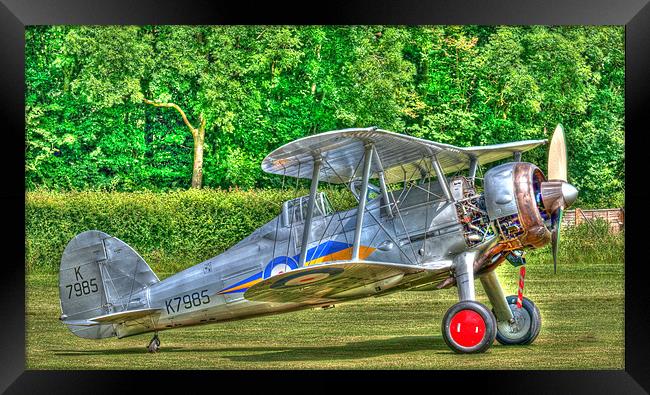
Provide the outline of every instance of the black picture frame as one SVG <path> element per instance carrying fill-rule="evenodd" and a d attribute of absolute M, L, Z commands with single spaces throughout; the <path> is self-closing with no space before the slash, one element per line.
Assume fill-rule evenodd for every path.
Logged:
<path fill-rule="evenodd" d="M 0 123 L 4 138 L 0 159 L 3 178 L 0 194 L 5 214 L 2 243 L 3 259 L 0 282 L 0 390 L 9 393 L 40 393 L 152 391 L 168 390 L 171 384 L 180 384 L 183 393 L 196 384 L 217 391 L 225 391 L 226 385 L 264 391 L 287 390 L 338 392 L 342 389 L 341 379 L 380 389 L 390 382 L 407 391 L 417 383 L 432 391 L 460 389 L 492 392 L 563 393 L 644 393 L 650 388 L 650 364 L 647 357 L 650 315 L 644 277 L 645 255 L 643 220 L 648 193 L 643 190 L 647 146 L 642 113 L 648 110 L 650 91 L 650 7 L 647 0 L 628 0 L 615 2 L 574 0 L 557 1 L 478 0 L 466 1 L 334 1 L 295 5 L 270 2 L 255 4 L 248 2 L 213 3 L 205 1 L 116 1 L 108 2 L 75 0 L 47 1 L 0 0 Z M 25 371 L 25 353 L 24 148 L 24 30 L 26 25 L 48 25 L 53 24 L 406 24 L 461 24 L 626 25 L 626 168 L 627 172 L 626 199 L 627 220 L 625 263 L 625 369 L 620 371 L 528 371 L 525 366 L 512 366 L 506 361 L 494 371 L 444 371 L 375 373 L 371 372 L 261 372 L 59 371 Z"/>

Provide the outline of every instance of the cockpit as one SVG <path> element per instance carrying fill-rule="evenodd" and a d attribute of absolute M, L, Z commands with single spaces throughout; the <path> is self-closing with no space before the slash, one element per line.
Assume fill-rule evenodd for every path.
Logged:
<path fill-rule="evenodd" d="M 309 199 L 309 195 L 305 195 L 288 201 L 285 201 L 282 206 L 282 210 L 281 219 L 283 226 L 288 227 L 294 224 L 302 223 L 306 218 Z M 318 192 L 315 196 L 313 218 L 330 215 L 334 212 L 331 203 L 324 192 Z"/>

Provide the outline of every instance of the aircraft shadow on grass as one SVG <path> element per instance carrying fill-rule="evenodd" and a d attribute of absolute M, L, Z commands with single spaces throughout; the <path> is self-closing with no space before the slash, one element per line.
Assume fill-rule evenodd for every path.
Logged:
<path fill-rule="evenodd" d="M 227 353 L 238 352 L 255 354 L 231 355 L 226 355 L 222 357 L 233 361 L 250 362 L 263 362 L 292 361 L 340 359 L 358 359 L 428 350 L 436 353 L 453 354 L 448 348 L 440 336 L 403 336 L 384 339 L 355 342 L 332 346 L 310 346 L 236 347 L 188 348 L 167 346 L 160 353 Z M 100 355 L 143 354 L 143 350 L 140 346 L 121 349 L 95 350 L 55 350 L 55 355 L 67 356 Z"/>

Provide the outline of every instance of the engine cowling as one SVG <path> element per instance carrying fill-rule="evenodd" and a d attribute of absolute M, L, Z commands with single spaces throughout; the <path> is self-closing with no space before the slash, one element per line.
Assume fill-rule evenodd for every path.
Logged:
<path fill-rule="evenodd" d="M 486 172 L 483 183 L 485 202 L 489 219 L 494 225 L 500 236 L 499 244 L 503 244 L 503 249 L 510 250 L 528 248 L 540 248 L 551 241 L 550 222 L 550 215 L 543 202 L 542 195 L 542 183 L 546 181 L 545 177 L 540 169 L 531 163 L 523 162 L 510 162 L 495 167 Z"/>

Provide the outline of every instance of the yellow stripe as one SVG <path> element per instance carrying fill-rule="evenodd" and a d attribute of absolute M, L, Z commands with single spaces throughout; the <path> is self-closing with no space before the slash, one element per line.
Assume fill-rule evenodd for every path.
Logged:
<path fill-rule="evenodd" d="M 238 290 L 245 288 L 247 288 L 256 284 L 261 281 L 262 281 L 261 277 L 260 279 L 253 280 L 249 282 L 245 283 L 233 288 L 228 288 L 218 293 L 220 294 L 228 292 L 230 292 Z"/>
<path fill-rule="evenodd" d="M 308 266 L 330 261 L 348 260 L 351 259 L 352 253 L 352 247 L 348 248 L 310 261 L 305 263 L 305 266 Z M 359 255 L 360 259 L 364 259 L 370 255 L 375 251 L 375 248 L 364 246 L 360 247 Z"/>

